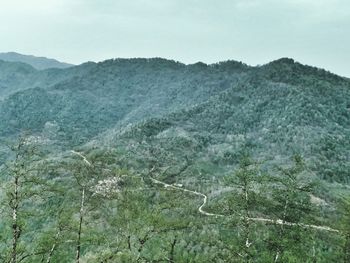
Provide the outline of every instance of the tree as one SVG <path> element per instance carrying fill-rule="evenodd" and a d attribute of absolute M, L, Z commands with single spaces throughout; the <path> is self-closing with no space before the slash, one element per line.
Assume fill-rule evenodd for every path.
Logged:
<path fill-rule="evenodd" d="M 239 246 L 239 250 L 235 250 L 232 252 L 244 262 L 252 262 L 254 253 L 252 235 L 252 229 L 253 221 L 251 220 L 253 212 L 258 205 L 258 197 L 255 189 L 260 179 L 259 176 L 260 172 L 257 168 L 257 164 L 251 159 L 247 153 L 243 153 L 240 161 L 239 168 L 232 177 L 228 178 L 226 184 L 235 189 L 230 196 L 225 210 L 229 212 L 231 220 L 231 224 L 238 226 L 242 233 L 240 236 Z"/>
<path fill-rule="evenodd" d="M 103 203 L 109 200 L 116 198 L 119 194 L 122 181 L 122 176 L 117 170 L 112 167 L 108 167 L 110 157 L 108 153 L 104 154 L 98 154 L 90 153 L 86 155 L 72 150 L 71 154 L 76 158 L 72 159 L 70 155 L 65 163 L 61 164 L 65 171 L 60 176 L 64 178 L 62 182 L 66 190 L 62 206 L 63 211 L 62 215 L 63 229 L 69 230 L 69 232 L 65 231 L 66 238 L 71 238 L 75 240 L 75 262 L 79 263 L 82 259 L 83 245 L 84 238 L 90 239 L 94 238 L 98 244 L 107 230 L 102 230 L 102 235 L 97 231 L 101 230 L 95 224 L 101 216 L 102 211 L 98 207 L 103 207 Z M 86 247 L 91 249 L 91 244 Z"/>
<path fill-rule="evenodd" d="M 283 262 L 288 261 L 288 256 L 284 257 L 287 251 L 293 252 L 292 254 L 296 256 L 308 256 L 305 253 L 306 241 L 308 229 L 303 226 L 304 223 L 312 218 L 313 211 L 310 199 L 310 195 L 313 188 L 313 184 L 309 177 L 304 173 L 305 169 L 304 161 L 300 155 L 293 155 L 293 165 L 287 168 L 279 167 L 277 169 L 279 173 L 278 176 L 271 177 L 272 197 L 272 201 L 273 205 L 270 209 L 270 213 L 274 215 L 279 220 L 276 226 L 276 232 L 269 241 L 271 250 L 274 251 L 274 262 Z"/>
<path fill-rule="evenodd" d="M 342 234 L 344 238 L 343 247 L 343 257 L 344 263 L 349 262 L 350 262 L 350 196 L 342 196 L 340 200 L 339 207 L 339 209 L 341 213 L 340 227 Z"/>
<path fill-rule="evenodd" d="M 27 135 L 21 135 L 17 142 L 9 145 L 9 159 L 1 171 L 5 176 L 4 191 L 6 194 L 1 205 L 4 212 L 4 220 L 8 219 L 5 224 L 11 225 L 11 231 L 7 232 L 0 231 L 5 240 L 1 241 L 8 247 L 12 248 L 4 250 L 2 254 L 5 262 L 18 263 L 28 258 L 47 253 L 46 249 L 39 250 L 39 248 L 31 245 L 25 240 L 37 240 L 40 235 L 40 224 L 35 229 L 35 224 L 32 224 L 33 220 L 41 218 L 41 211 L 36 210 L 38 203 L 45 199 L 44 194 L 47 190 L 45 176 L 45 165 L 37 145 L 35 137 Z M 10 245 L 8 239 L 11 238 Z M 32 228 L 29 227 L 31 224 Z"/>

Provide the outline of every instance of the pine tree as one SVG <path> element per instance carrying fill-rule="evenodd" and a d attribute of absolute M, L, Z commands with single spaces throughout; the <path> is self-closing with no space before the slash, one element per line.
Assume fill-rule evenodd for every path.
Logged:
<path fill-rule="evenodd" d="M 283 262 L 288 261 L 287 251 L 288 253 L 302 259 L 302 256 L 309 256 L 305 250 L 308 244 L 306 244 L 309 235 L 311 236 L 308 229 L 303 226 L 303 223 L 308 223 L 304 221 L 312 219 L 313 210 L 310 199 L 310 195 L 312 190 L 313 184 L 309 177 L 304 173 L 305 167 L 304 161 L 300 155 L 295 155 L 293 158 L 293 166 L 286 168 L 278 167 L 278 176 L 271 178 L 273 205 L 269 212 L 278 219 L 278 224 L 275 225 L 276 232 L 270 240 L 270 248 L 274 254 L 274 262 Z M 290 222 L 294 225 L 289 225 Z"/>
<path fill-rule="evenodd" d="M 350 262 L 350 196 L 342 196 L 340 202 L 338 206 L 342 216 L 340 222 L 340 227 L 343 237 L 344 240 L 343 245 L 343 257 L 344 263 Z"/>
<path fill-rule="evenodd" d="M 243 262 L 253 262 L 254 252 L 253 228 L 254 222 L 250 219 L 254 216 L 252 214 L 258 205 L 258 198 L 256 190 L 260 178 L 259 177 L 260 173 L 255 162 L 250 158 L 248 154 L 243 154 L 240 161 L 239 168 L 234 174 L 234 175 L 226 180 L 227 185 L 235 189 L 230 196 L 228 201 L 226 210 L 231 214 L 230 218 L 232 218 L 231 225 L 237 225 L 240 232 L 238 250 L 235 246 L 232 251 L 235 257 L 240 259 Z"/>
<path fill-rule="evenodd" d="M 99 229 L 96 225 L 99 219 L 101 218 L 103 203 L 117 197 L 120 191 L 120 187 L 122 179 L 120 174 L 114 169 L 108 167 L 109 157 L 104 155 L 83 154 L 78 152 L 72 151 L 70 156 L 63 165 L 66 175 L 62 183 L 63 183 L 66 190 L 62 206 L 63 211 L 62 216 L 62 228 L 65 229 L 65 237 L 75 239 L 75 262 L 82 262 L 83 245 L 85 238 L 95 239 L 97 243 L 106 236 L 105 229 Z M 85 249 L 93 249 L 90 243 Z"/>
<path fill-rule="evenodd" d="M 36 143 L 36 138 L 28 135 L 21 135 L 15 143 L 9 145 L 10 152 L 8 161 L 2 170 L 6 181 L 4 185 L 4 191 L 6 195 L 2 201 L 3 219 L 3 224 L 11 225 L 11 231 L 6 234 L 2 230 L 3 239 L 1 243 L 7 244 L 6 247 L 11 248 L 1 252 L 4 258 L 4 262 L 17 263 L 29 258 L 47 253 L 46 248 L 40 248 L 27 242 L 28 239 L 34 240 L 38 240 L 40 235 L 40 226 L 35 227 L 33 223 L 35 220 L 39 220 L 44 212 L 38 209 L 45 198 L 45 191 L 48 191 L 45 176 L 45 163 L 40 155 L 40 152 Z"/>

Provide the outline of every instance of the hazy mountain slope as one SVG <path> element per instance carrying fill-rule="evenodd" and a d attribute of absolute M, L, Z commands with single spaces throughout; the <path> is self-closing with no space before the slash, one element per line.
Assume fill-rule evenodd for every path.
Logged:
<path fill-rule="evenodd" d="M 219 171 L 226 166 L 236 165 L 238 153 L 246 148 L 250 149 L 255 157 L 262 160 L 267 160 L 267 164 L 281 164 L 287 162 L 288 158 L 295 153 L 301 153 L 308 162 L 309 167 L 322 178 L 333 181 L 349 182 L 350 160 L 350 84 L 348 80 L 329 74 L 306 74 L 303 69 L 307 72 L 314 69 L 298 64 L 294 65 L 298 70 L 285 71 L 283 61 L 278 61 L 256 69 L 238 85 L 229 89 L 217 96 L 212 97 L 209 101 L 189 109 L 172 114 L 160 119 L 153 119 L 130 128 L 116 131 L 114 135 L 109 134 L 108 144 L 112 142 L 118 145 L 135 145 L 140 148 L 148 148 L 143 150 L 135 149 L 134 152 L 143 154 L 156 148 L 158 152 L 157 159 L 164 157 L 163 162 L 180 162 L 190 156 L 194 157 L 197 163 L 201 162 L 213 165 L 217 168 L 209 171 Z M 278 82 L 273 82 L 271 76 L 263 73 L 272 68 L 275 72 Z M 279 68 L 275 68 L 275 63 L 282 63 Z M 172 156 L 168 161 L 169 151 Z M 324 71 L 316 70 L 317 73 Z"/>
<path fill-rule="evenodd" d="M 206 165 L 209 171 L 220 173 L 236 164 L 239 152 L 248 147 L 256 158 L 267 159 L 269 164 L 284 163 L 294 152 L 299 152 L 307 159 L 309 166 L 322 178 L 344 182 L 349 181 L 350 145 L 350 81 L 323 70 L 302 65 L 290 59 L 281 59 L 262 66 L 253 68 L 241 63 L 231 61 L 210 65 L 201 63 L 186 65 L 176 62 L 158 58 L 154 59 L 119 59 L 96 63 L 89 63 L 66 69 L 52 69 L 40 71 L 21 63 L 0 63 L 0 76 L 4 99 L 0 104 L 0 136 L 7 137 L 24 130 L 47 134 L 68 148 L 91 142 L 87 145 L 114 145 L 127 148 L 134 144 L 141 160 L 147 153 L 160 151 L 157 155 L 158 161 L 180 163 L 190 156 L 196 164 Z"/>
<path fill-rule="evenodd" d="M 0 98 L 5 96 L 18 90 L 28 82 L 28 79 L 37 71 L 29 65 L 22 63 L 13 63 L 5 62 L 0 60 Z"/>
<path fill-rule="evenodd" d="M 8 96 L 0 106 L 0 111 L 2 115 L 1 130 L 2 135 L 14 133 L 22 129 L 29 129 L 38 132 L 44 128 L 46 122 L 55 122 L 60 128 L 61 140 L 76 144 L 87 140 L 111 127 L 124 125 L 152 117 L 159 116 L 203 102 L 238 83 L 250 69 L 241 63 L 229 62 L 210 66 L 203 64 L 186 65 L 172 61 L 161 59 L 119 59 L 106 61 L 102 63 L 89 63 L 69 69 L 40 71 L 31 76 L 30 88 Z"/>
<path fill-rule="evenodd" d="M 10 52 L 6 53 L 0 53 L 0 60 L 11 62 L 20 62 L 28 64 L 37 69 L 40 70 L 51 68 L 67 68 L 73 66 L 72 64 L 65 63 L 57 61 L 57 60 L 44 57 L 38 57 L 30 55 L 25 55 L 14 52 Z"/>
<path fill-rule="evenodd" d="M 37 70 L 31 66 L 27 64 L 19 62 L 6 62 L 0 60 L 0 99 L 3 99 L 8 96 L 16 92 L 27 89 L 40 87 L 41 88 L 48 88 L 58 83 L 66 81 L 72 78 L 76 78 L 85 74 L 89 74 L 89 70 L 94 63 L 86 63 L 76 67 L 72 67 L 65 69 L 57 69 Z"/>

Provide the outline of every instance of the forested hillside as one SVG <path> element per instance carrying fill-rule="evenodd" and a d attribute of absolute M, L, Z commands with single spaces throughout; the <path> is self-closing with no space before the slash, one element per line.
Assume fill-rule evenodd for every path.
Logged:
<path fill-rule="evenodd" d="M 350 262 L 350 80 L 320 69 L 300 64 L 291 59 L 283 58 L 262 66 L 252 67 L 240 62 L 228 61 L 209 65 L 202 63 L 188 65 L 160 58 L 140 59 L 113 59 L 98 63 L 91 62 L 68 68 L 38 70 L 24 63 L 0 61 L 0 207 L 0 262 L 233 262 Z"/>

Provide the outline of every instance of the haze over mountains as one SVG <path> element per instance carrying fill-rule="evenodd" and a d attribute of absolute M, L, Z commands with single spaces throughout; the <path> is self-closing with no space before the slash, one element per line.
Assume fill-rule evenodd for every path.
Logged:
<path fill-rule="evenodd" d="M 30 55 L 25 55 L 14 52 L 7 52 L 5 53 L 0 53 L 0 60 L 11 62 L 20 62 L 28 64 L 37 69 L 40 70 L 51 68 L 65 68 L 73 66 L 72 64 L 71 64 L 60 62 L 54 59 L 50 59 L 45 57 L 38 57 Z"/>

